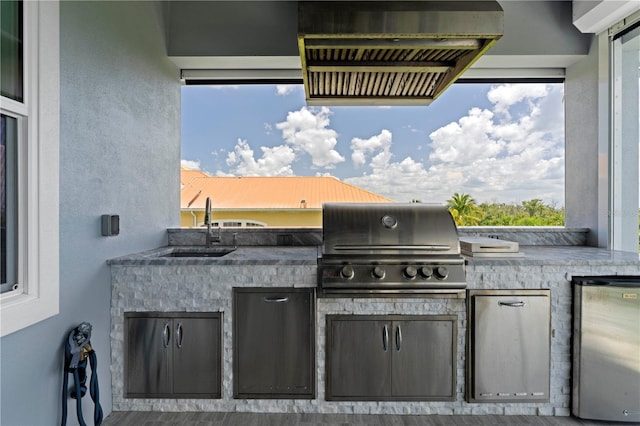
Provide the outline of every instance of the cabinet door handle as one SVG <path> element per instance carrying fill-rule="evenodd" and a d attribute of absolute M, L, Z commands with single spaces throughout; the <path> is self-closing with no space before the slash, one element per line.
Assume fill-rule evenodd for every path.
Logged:
<path fill-rule="evenodd" d="M 383 330 L 383 350 L 386 352 L 388 350 L 389 342 L 389 334 L 387 325 L 384 325 Z"/>
<path fill-rule="evenodd" d="M 168 349 L 170 337 L 170 330 L 169 323 L 167 322 L 165 322 L 163 330 L 163 347 Z"/>
<path fill-rule="evenodd" d="M 396 349 L 398 352 L 401 351 L 402 345 L 402 334 L 400 325 L 399 324 L 396 328 L 396 334 L 395 338 L 396 342 Z"/>
<path fill-rule="evenodd" d="M 176 328 L 176 345 L 178 349 L 182 348 L 183 332 L 183 328 L 181 323 L 178 323 L 177 327 Z"/>
<path fill-rule="evenodd" d="M 263 300 L 264 302 L 269 303 L 284 303 L 288 302 L 289 298 L 290 297 L 264 297 Z"/>
<path fill-rule="evenodd" d="M 523 307 L 525 306 L 525 302 L 523 301 L 500 301 L 497 303 L 501 306 L 514 307 Z"/>

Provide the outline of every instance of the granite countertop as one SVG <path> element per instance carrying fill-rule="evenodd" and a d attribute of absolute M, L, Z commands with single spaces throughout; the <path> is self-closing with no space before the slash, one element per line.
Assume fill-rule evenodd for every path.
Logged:
<path fill-rule="evenodd" d="M 320 250 L 318 246 L 241 246 L 221 257 L 170 257 L 171 253 L 177 250 L 205 250 L 203 246 L 197 247 L 166 246 L 155 249 L 128 255 L 108 260 L 108 264 L 113 265 L 316 265 Z M 520 245 L 520 251 L 523 257 L 477 257 L 463 256 L 470 265 L 500 265 L 511 266 L 544 265 L 635 265 L 640 266 L 640 258 L 638 253 L 615 251 L 610 251 L 605 249 L 585 246 L 526 246 Z M 220 249 L 232 249 L 234 247 L 216 246 Z"/>
<path fill-rule="evenodd" d="M 109 265 L 231 265 L 316 265 L 319 251 L 317 246 L 243 246 L 235 248 L 230 246 L 214 246 L 213 249 L 229 249 L 233 251 L 221 257 L 170 257 L 174 251 L 203 251 L 207 249 L 202 246 L 166 246 L 155 249 L 114 258 L 107 261 Z"/>
<path fill-rule="evenodd" d="M 526 246 L 520 245 L 519 250 L 524 256 L 518 257 L 500 257 L 499 254 L 494 257 L 476 257 L 464 256 L 469 264 L 478 265 L 507 265 L 511 266 L 536 265 L 613 265 L 638 265 L 640 268 L 640 257 L 638 253 L 617 251 L 611 251 L 606 249 L 586 246 Z"/>

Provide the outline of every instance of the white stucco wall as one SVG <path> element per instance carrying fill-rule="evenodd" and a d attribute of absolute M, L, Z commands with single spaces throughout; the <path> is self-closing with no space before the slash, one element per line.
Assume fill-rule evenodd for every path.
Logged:
<path fill-rule="evenodd" d="M 565 223 L 567 227 L 589 227 L 592 231 L 587 238 L 587 245 L 606 247 L 607 237 L 606 221 L 603 225 L 602 241 L 598 242 L 597 233 L 600 227 L 598 216 L 602 196 L 607 197 L 600 190 L 600 180 L 606 183 L 608 170 L 606 146 L 603 153 L 599 153 L 599 135 L 602 125 L 609 125 L 596 119 L 586 119 L 586 117 L 599 117 L 599 92 L 598 76 L 600 57 L 597 38 L 593 40 L 589 57 L 567 68 L 566 72 L 565 89 Z M 606 88 L 608 81 L 604 75 L 601 84 Z"/>
<path fill-rule="evenodd" d="M 179 71 L 167 60 L 158 5 L 152 2 L 83 2 L 63 1 L 60 6 L 60 66 L 61 70 L 60 151 L 60 315 L 0 339 L 1 395 L 0 425 L 50 425 L 60 423 L 63 356 L 63 344 L 69 331 L 83 320 L 93 324 L 92 342 L 98 357 L 101 402 L 106 415 L 111 411 L 110 342 L 110 271 L 105 259 L 166 244 L 166 228 L 179 225 L 180 96 Z M 120 236 L 101 237 L 100 216 L 107 213 L 120 214 Z M 92 424 L 93 405 L 87 394 L 83 407 L 88 424 Z M 73 400 L 69 405 L 68 425 L 77 424 Z"/>

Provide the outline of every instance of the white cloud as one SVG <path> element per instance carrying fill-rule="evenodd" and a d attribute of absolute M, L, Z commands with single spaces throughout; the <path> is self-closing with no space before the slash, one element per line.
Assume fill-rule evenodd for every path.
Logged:
<path fill-rule="evenodd" d="M 292 93 L 300 87 L 300 85 L 276 85 L 276 94 L 279 96 L 284 96 L 288 95 Z"/>
<path fill-rule="evenodd" d="M 312 167 L 331 169 L 337 164 L 345 161 L 345 158 L 334 149 L 337 143 L 337 132 L 329 127 L 330 121 L 329 117 L 331 113 L 329 109 L 325 107 L 319 109 L 309 109 L 303 107 L 298 111 L 292 111 L 287 114 L 286 121 L 276 124 L 276 128 L 282 131 L 283 138 L 293 149 L 297 154 L 302 153 L 307 154 L 311 157 Z"/>
<path fill-rule="evenodd" d="M 226 161 L 227 165 L 231 167 L 232 174 L 244 176 L 286 176 L 293 175 L 293 171 L 291 165 L 295 157 L 293 150 L 286 145 L 282 145 L 270 148 L 266 147 L 261 147 L 262 157 L 256 160 L 254 157 L 254 152 L 246 140 L 238 139 L 233 152 L 229 152 Z M 228 175 L 225 173 L 218 173 L 218 175 Z"/>
<path fill-rule="evenodd" d="M 391 135 L 386 146 L 378 141 L 380 135 L 365 139 L 355 139 L 352 143 L 354 166 L 368 162 L 369 172 L 345 181 L 399 201 L 418 199 L 424 202 L 444 202 L 456 192 L 469 193 L 479 202 L 518 202 L 538 197 L 548 203 L 563 205 L 564 201 L 564 156 L 562 88 L 542 85 L 528 89 L 519 85 L 502 85 L 492 89 L 487 96 L 494 105 L 492 110 L 473 108 L 465 116 L 438 129 L 430 134 L 431 144 L 426 147 L 431 150 L 428 164 L 407 157 L 397 162 L 392 161 Z M 511 119 L 518 107 L 518 120 Z"/>
<path fill-rule="evenodd" d="M 280 176 L 293 175 L 292 164 L 306 154 L 311 158 L 312 167 L 317 168 L 332 169 L 336 164 L 346 160 L 334 148 L 337 143 L 337 132 L 329 127 L 330 122 L 329 118 L 330 110 L 326 108 L 310 110 L 304 107 L 297 111 L 289 112 L 286 121 L 276 124 L 276 128 L 282 131 L 283 138 L 287 144 L 271 147 L 261 146 L 262 156 L 256 160 L 254 151 L 246 140 L 238 139 L 233 151 L 227 153 L 226 165 L 230 167 L 229 172 L 221 171 L 216 172 L 218 176 L 242 175 L 249 176 Z M 266 122 L 264 126 L 267 134 L 274 128 Z"/>
<path fill-rule="evenodd" d="M 196 160 L 183 160 L 185 159 L 181 160 L 181 166 L 189 169 L 196 170 L 201 170 L 200 167 L 200 161 Z"/>
<path fill-rule="evenodd" d="M 526 99 L 537 99 L 546 96 L 548 91 L 548 86 L 544 84 L 528 84 L 506 84 L 494 87 L 490 90 L 487 96 L 488 100 L 495 104 L 495 112 L 500 113 L 506 113 L 509 107 L 518 103 Z"/>
<path fill-rule="evenodd" d="M 504 142 L 493 137 L 493 115 L 491 111 L 472 108 L 467 116 L 460 118 L 457 123 L 453 122 L 433 132 L 429 136 L 432 142 L 432 152 L 429 157 L 430 161 L 435 164 L 444 162 L 459 165 L 467 164 L 478 159 L 494 157 L 504 149 Z"/>
<path fill-rule="evenodd" d="M 390 150 L 392 139 L 392 135 L 390 131 L 383 129 L 380 134 L 367 139 L 353 138 L 351 142 L 352 156 L 352 161 L 356 167 L 364 165 L 371 154 L 377 151 L 381 151 L 378 156 L 382 154 L 382 157 L 379 157 L 377 161 L 383 161 L 383 157 L 388 156 L 390 160 Z"/>

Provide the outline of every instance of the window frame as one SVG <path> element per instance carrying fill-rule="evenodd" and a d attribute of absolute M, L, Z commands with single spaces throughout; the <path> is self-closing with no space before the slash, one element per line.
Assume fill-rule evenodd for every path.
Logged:
<path fill-rule="evenodd" d="M 60 77 L 59 56 L 59 1 L 23 1 L 24 30 L 23 35 L 24 57 L 23 79 L 25 92 L 22 103 L 1 96 L 1 109 L 4 114 L 20 117 L 18 143 L 18 214 L 20 218 L 18 226 L 18 289 L 0 294 L 0 326 L 1 336 L 8 335 L 59 313 L 59 110 L 59 84 Z"/>
<path fill-rule="evenodd" d="M 18 264 L 18 251 L 22 244 L 19 240 L 20 238 L 19 225 L 23 222 L 19 220 L 20 203 L 19 196 L 22 193 L 19 187 L 21 180 L 19 174 L 19 162 L 22 157 L 19 141 L 25 139 L 25 124 L 26 118 L 22 115 L 1 107 L 0 110 L 2 116 L 15 120 L 15 130 L 16 142 L 14 147 L 5 146 L 4 156 L 6 161 L 5 168 L 5 202 L 7 207 L 5 229 L 5 234 L 9 244 L 4 249 L 6 253 L 6 263 L 4 266 L 7 270 L 5 273 L 9 282 L 2 283 L 3 286 L 14 285 L 14 290 L 5 290 L 4 294 L 22 291 L 20 284 L 22 281 L 19 275 L 20 267 Z"/>

